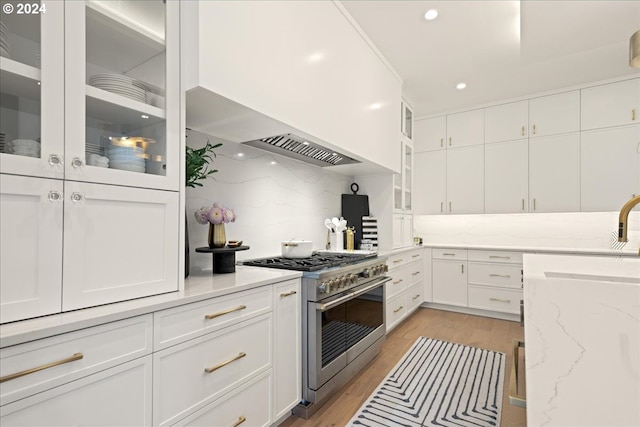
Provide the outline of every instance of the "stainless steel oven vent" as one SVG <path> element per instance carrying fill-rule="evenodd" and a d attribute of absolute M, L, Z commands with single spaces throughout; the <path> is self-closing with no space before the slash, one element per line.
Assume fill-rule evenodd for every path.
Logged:
<path fill-rule="evenodd" d="M 246 142 L 243 143 L 251 146 L 309 163 L 322 167 L 360 163 L 359 161 L 335 151 L 321 146 L 298 136 L 290 134 L 279 135 Z"/>

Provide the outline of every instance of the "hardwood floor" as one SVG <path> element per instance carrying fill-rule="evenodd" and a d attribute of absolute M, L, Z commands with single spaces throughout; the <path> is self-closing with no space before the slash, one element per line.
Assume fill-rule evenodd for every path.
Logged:
<path fill-rule="evenodd" d="M 280 426 L 287 427 L 343 427 L 400 359 L 408 350 L 418 337 L 423 336 L 503 352 L 506 356 L 504 391 L 501 427 L 517 427 L 526 426 L 525 409 L 510 405 L 508 401 L 509 376 L 511 368 L 512 339 L 523 339 L 523 330 L 519 323 L 515 322 L 424 308 L 420 308 L 406 320 L 388 334 L 379 355 L 373 360 L 316 413 L 307 420 L 292 416 L 285 420 Z"/>

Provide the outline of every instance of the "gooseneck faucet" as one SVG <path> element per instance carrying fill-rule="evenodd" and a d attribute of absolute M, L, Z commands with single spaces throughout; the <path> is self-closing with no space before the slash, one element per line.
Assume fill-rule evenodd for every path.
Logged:
<path fill-rule="evenodd" d="M 640 194 L 639 196 L 635 196 L 625 203 L 621 209 L 619 215 L 619 219 L 618 242 L 628 242 L 627 232 L 628 228 L 628 220 L 629 214 L 633 207 L 640 204 Z M 640 249 L 639 247 L 638 255 L 640 256 Z"/>

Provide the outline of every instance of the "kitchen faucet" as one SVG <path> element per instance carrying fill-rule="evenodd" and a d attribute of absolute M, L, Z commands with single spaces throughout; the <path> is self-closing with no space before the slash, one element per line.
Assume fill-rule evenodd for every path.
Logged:
<path fill-rule="evenodd" d="M 618 242 L 628 242 L 627 232 L 628 226 L 628 217 L 630 212 L 636 205 L 640 204 L 640 195 L 632 197 L 629 201 L 624 204 L 620 211 L 619 217 L 619 221 Z M 638 255 L 640 256 L 640 249 L 639 247 Z"/>

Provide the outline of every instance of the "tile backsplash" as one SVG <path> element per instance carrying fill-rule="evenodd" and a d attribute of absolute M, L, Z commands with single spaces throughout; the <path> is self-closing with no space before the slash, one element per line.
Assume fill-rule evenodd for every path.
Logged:
<path fill-rule="evenodd" d="M 208 139 L 213 143 L 222 142 L 223 146 L 217 149 L 212 167 L 219 171 L 203 182 L 203 187 L 186 189 L 186 202 L 192 271 L 211 269 L 211 255 L 196 253 L 194 248 L 207 246 L 208 226 L 197 223 L 193 215 L 198 208 L 218 202 L 233 209 L 237 216 L 236 222 L 225 225 L 227 240 L 242 240 L 244 245 L 250 246 L 249 250 L 236 253 L 238 260 L 279 255 L 281 251 L 280 241 L 296 238 L 313 241 L 314 250 L 324 249 L 327 241 L 327 230 L 324 225 L 324 218 L 341 215 L 341 194 L 350 194 L 351 177 L 291 159 L 275 155 L 252 147 L 224 141 L 193 131 L 187 131 L 187 144 L 195 148 L 203 147 Z"/>

